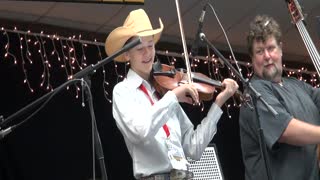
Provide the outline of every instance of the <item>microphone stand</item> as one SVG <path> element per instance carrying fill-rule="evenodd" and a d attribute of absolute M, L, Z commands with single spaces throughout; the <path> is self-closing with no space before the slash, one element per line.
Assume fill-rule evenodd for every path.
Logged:
<path fill-rule="evenodd" d="M 52 91 L 44 95 L 18 111 L 4 120 L 2 116 L 0 116 L 0 140 L 6 136 L 8 134 L 14 129 L 17 127 L 16 125 L 12 126 L 14 128 L 9 127 L 5 129 L 2 129 L 1 127 L 22 115 L 26 113 L 36 106 L 43 102 L 47 99 L 49 98 L 61 89 L 70 85 L 70 81 L 83 78 L 84 79 L 88 78 L 89 75 L 95 73 L 95 71 L 99 68 L 112 61 L 116 57 L 141 43 L 141 39 L 139 38 L 138 38 L 125 45 L 123 48 L 106 58 L 93 65 L 88 66 L 74 75 L 71 79 L 61 85 Z M 97 147 L 95 152 L 98 157 L 100 161 L 100 165 L 102 176 L 104 180 L 107 180 L 107 175 L 104 162 L 104 159 L 102 147 L 98 131 L 97 130 L 94 114 L 95 113 L 91 113 L 91 115 L 94 121 L 94 126 L 93 124 L 95 140 L 94 141 L 96 147 Z M 93 112 L 92 97 L 90 96 L 89 95 L 90 112 Z M 88 91 L 90 91 L 90 88 L 88 88 Z"/>
<path fill-rule="evenodd" d="M 93 100 L 91 90 L 90 91 L 91 85 L 91 79 L 88 77 L 92 77 L 89 75 L 82 78 L 86 83 L 86 84 L 81 83 L 86 95 L 88 99 L 87 99 L 89 106 L 89 110 L 91 115 L 92 123 L 92 138 L 93 146 L 92 148 L 95 153 L 100 164 L 101 175 L 103 180 L 108 180 L 104 161 L 104 156 L 101 141 L 98 131 L 95 117 L 94 113 L 93 104 Z M 93 180 L 95 180 L 95 159 L 93 154 Z"/>
<path fill-rule="evenodd" d="M 272 179 L 269 160 L 267 156 L 266 144 L 263 137 L 263 130 L 261 127 L 259 116 L 256 105 L 257 101 L 260 100 L 265 106 L 268 110 L 270 112 L 273 114 L 275 118 L 277 118 L 279 114 L 273 109 L 273 107 L 268 104 L 261 95 L 251 84 L 248 80 L 243 78 L 243 77 L 231 64 L 214 46 L 206 37 L 204 33 L 202 31 L 199 35 L 200 39 L 206 43 L 214 52 L 217 56 L 223 60 L 223 61 L 240 80 L 244 85 L 246 87 L 251 91 L 254 96 L 254 105 L 257 118 L 257 120 L 259 135 L 260 149 L 263 161 L 264 161 L 265 166 L 268 180 L 272 180 Z"/>

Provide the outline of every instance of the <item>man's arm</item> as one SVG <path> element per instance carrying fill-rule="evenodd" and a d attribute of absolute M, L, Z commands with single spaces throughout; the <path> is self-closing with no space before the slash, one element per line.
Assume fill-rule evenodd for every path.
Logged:
<path fill-rule="evenodd" d="M 295 145 L 299 145 L 316 144 L 320 144 L 320 126 L 318 126 L 304 122 L 300 120 L 293 118 L 289 123 L 287 127 L 279 139 L 278 142 L 290 144 Z"/>

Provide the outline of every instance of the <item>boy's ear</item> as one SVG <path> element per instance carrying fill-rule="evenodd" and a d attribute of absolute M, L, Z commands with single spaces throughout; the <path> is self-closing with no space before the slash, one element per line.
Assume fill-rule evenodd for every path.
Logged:
<path fill-rule="evenodd" d="M 124 57 L 126 61 L 129 61 L 130 60 L 128 52 L 124 52 Z"/>

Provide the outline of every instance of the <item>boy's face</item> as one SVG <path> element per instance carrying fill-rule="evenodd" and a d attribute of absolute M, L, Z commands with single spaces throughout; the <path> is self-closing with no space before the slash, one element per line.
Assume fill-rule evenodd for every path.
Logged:
<path fill-rule="evenodd" d="M 131 49 L 125 53 L 125 58 L 130 61 L 130 65 L 133 70 L 143 78 L 147 77 L 148 78 L 150 73 L 152 69 L 153 61 L 154 63 L 155 51 L 154 40 L 153 36 L 148 36 L 144 37 L 140 37 L 142 42 L 142 43 Z"/>

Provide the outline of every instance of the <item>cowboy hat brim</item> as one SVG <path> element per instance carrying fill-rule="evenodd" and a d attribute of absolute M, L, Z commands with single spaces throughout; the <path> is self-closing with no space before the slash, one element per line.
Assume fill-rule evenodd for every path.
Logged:
<path fill-rule="evenodd" d="M 154 41 L 155 44 L 159 41 L 161 34 L 163 30 L 163 24 L 160 18 L 159 17 L 160 28 L 156 29 L 144 30 L 146 31 L 140 32 L 136 32 L 134 31 L 130 28 L 122 26 L 115 29 L 111 32 L 106 40 L 105 45 L 105 49 L 108 56 L 109 56 L 115 53 L 121 49 L 128 40 L 132 37 L 136 36 L 140 37 L 151 36 L 153 35 Z M 115 61 L 120 62 L 126 62 L 126 59 L 125 59 L 123 54 L 120 55 L 114 58 Z"/>

